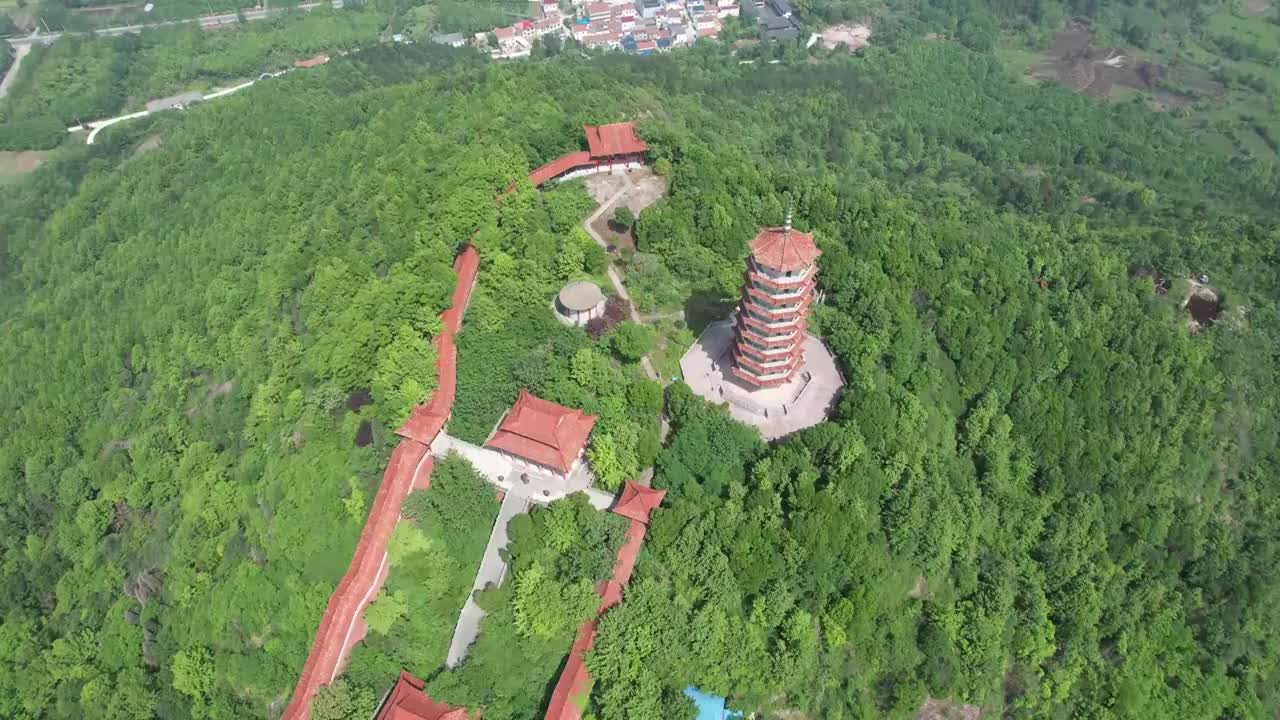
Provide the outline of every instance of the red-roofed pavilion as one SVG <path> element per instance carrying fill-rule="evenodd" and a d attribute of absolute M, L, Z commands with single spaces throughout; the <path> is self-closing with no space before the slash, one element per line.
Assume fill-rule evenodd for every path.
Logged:
<path fill-rule="evenodd" d="M 455 708 L 434 701 L 423 692 L 424 682 L 406 672 L 401 672 L 396 684 L 384 699 L 379 708 L 374 720 L 478 720 L 482 716 L 478 710 L 472 717 L 464 708 Z"/>
<path fill-rule="evenodd" d="M 628 480 L 618 501 L 612 510 L 616 514 L 648 525 L 650 513 L 660 505 L 666 491 L 653 489 Z"/>
<path fill-rule="evenodd" d="M 787 383 L 801 365 L 807 317 L 816 281 L 816 260 L 821 253 L 814 242 L 812 234 L 793 230 L 789 211 L 786 222 L 782 227 L 762 228 L 750 244 L 750 253 L 735 332 L 733 375 L 752 388 L 773 387 Z"/>
<path fill-rule="evenodd" d="M 503 418 L 493 434 L 485 443 L 485 447 L 503 452 L 516 458 L 563 474 L 569 474 L 579 463 L 588 438 L 597 418 L 576 409 L 571 409 L 536 397 L 522 389 L 514 405 Z"/>

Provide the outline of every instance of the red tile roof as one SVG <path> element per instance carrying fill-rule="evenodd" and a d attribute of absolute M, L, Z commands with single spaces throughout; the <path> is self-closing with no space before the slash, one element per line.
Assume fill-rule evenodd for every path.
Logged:
<path fill-rule="evenodd" d="M 665 494 L 666 490 L 656 490 L 628 480 L 625 486 L 620 498 L 612 510 L 615 514 L 647 524 L 651 511 L 659 506 Z"/>
<path fill-rule="evenodd" d="M 580 410 L 567 408 L 539 398 L 521 390 L 515 404 L 502 420 L 493 436 L 487 441 L 484 446 L 501 450 L 544 466 L 567 473 L 583 449 L 596 420 L 595 416 L 586 415 Z"/>
<path fill-rule="evenodd" d="M 606 157 L 620 155 L 643 153 L 647 150 L 647 145 L 637 137 L 632 123 L 617 123 L 597 126 L 584 125 L 591 157 Z"/>
<path fill-rule="evenodd" d="M 762 228 L 750 244 L 751 254 L 758 264 L 778 271 L 791 271 L 803 269 L 812 264 L 821 253 L 814 243 L 812 234 L 782 227 L 775 228 Z"/>
<path fill-rule="evenodd" d="M 540 185 L 554 178 L 579 168 L 594 165 L 589 152 L 582 151 L 564 155 L 549 163 L 540 167 L 529 173 L 528 177 L 535 186 Z"/>
<path fill-rule="evenodd" d="M 374 720 L 472 720 L 464 708 L 453 708 L 445 704 L 436 702 L 423 692 L 424 682 L 406 672 L 402 671 L 395 685 L 380 707 Z M 481 715 L 477 712 L 475 718 Z"/>
<path fill-rule="evenodd" d="M 648 528 L 644 523 L 631 519 L 626 536 L 626 540 L 619 550 L 613 572 L 613 579 L 623 586 L 628 583 L 643 543 Z"/>

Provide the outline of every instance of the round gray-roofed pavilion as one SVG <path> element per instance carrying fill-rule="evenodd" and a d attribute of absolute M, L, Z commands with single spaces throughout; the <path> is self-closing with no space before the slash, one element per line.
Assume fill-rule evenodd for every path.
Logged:
<path fill-rule="evenodd" d="M 603 316 L 605 304 L 605 296 L 596 284 L 587 280 L 580 280 L 569 283 L 561 290 L 553 303 L 556 315 L 564 324 L 582 326 L 594 318 Z"/>

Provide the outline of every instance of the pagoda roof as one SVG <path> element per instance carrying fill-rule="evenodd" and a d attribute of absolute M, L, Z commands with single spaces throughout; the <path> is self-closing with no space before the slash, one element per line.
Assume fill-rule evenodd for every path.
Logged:
<path fill-rule="evenodd" d="M 494 434 L 486 441 L 485 446 L 503 451 L 538 464 L 567 473 L 584 447 L 597 418 L 576 409 L 571 409 L 536 397 L 521 389 L 515 404 L 503 418 Z"/>
<path fill-rule="evenodd" d="M 595 126 L 583 125 L 587 140 L 590 154 L 593 158 L 642 153 L 648 149 L 646 144 L 636 136 L 633 123 L 617 123 L 605 125 Z"/>
<path fill-rule="evenodd" d="M 612 511 L 621 516 L 647 524 L 651 511 L 659 506 L 665 494 L 666 490 L 656 490 L 628 480 L 620 497 Z"/>
<path fill-rule="evenodd" d="M 751 255 L 759 265 L 781 271 L 792 271 L 810 267 L 821 253 L 814 242 L 812 233 L 804 233 L 785 226 L 772 228 L 762 228 L 750 244 Z"/>
<path fill-rule="evenodd" d="M 434 701 L 423 692 L 424 682 L 406 672 L 402 671 L 396 683 L 380 707 L 374 720 L 471 720 L 465 708 L 456 708 Z M 478 712 L 474 717 L 480 717 Z"/>

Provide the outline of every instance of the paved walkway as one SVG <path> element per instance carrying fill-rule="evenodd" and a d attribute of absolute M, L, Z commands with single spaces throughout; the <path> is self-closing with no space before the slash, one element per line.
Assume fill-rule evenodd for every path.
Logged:
<path fill-rule="evenodd" d="M 481 620 L 485 617 L 485 613 L 474 601 L 475 593 L 491 585 L 500 586 L 506 574 L 506 564 L 499 551 L 505 548 L 509 542 L 508 526 L 512 518 L 527 511 L 530 505 L 531 499 L 515 491 L 506 493 L 469 596 L 460 614 L 447 655 L 446 667 L 454 668 L 466 658 L 470 647 L 478 635 Z"/>

